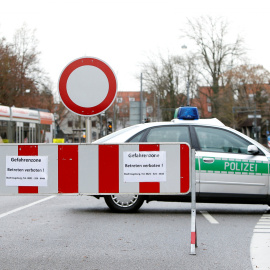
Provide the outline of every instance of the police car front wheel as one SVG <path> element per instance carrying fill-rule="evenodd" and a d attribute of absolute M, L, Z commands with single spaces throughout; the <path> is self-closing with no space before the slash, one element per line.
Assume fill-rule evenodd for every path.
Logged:
<path fill-rule="evenodd" d="M 114 195 L 104 196 L 105 201 L 108 206 L 112 211 L 117 212 L 136 212 L 142 205 L 144 201 L 144 200 L 143 196 L 140 196 L 135 194 L 131 194 L 123 195 L 116 194 Z"/>

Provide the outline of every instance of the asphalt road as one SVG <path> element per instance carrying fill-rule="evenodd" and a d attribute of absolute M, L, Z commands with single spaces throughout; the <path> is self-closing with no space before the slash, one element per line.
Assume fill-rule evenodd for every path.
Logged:
<path fill-rule="evenodd" d="M 190 242 L 191 212 L 189 203 L 176 203 L 154 202 L 144 205 L 137 214 L 117 214 L 110 212 L 103 200 L 85 196 L 60 196 L 56 197 L 32 196 L 1 196 L 0 201 L 0 270 L 33 269 L 89 269 L 93 270 L 122 269 L 136 270 L 141 269 L 190 269 L 194 270 L 221 269 L 253 270 L 250 255 L 250 246 L 254 228 L 261 217 L 269 207 L 260 205 L 241 205 L 197 204 L 197 225 L 198 247 L 195 255 L 189 255 L 190 249 Z"/>

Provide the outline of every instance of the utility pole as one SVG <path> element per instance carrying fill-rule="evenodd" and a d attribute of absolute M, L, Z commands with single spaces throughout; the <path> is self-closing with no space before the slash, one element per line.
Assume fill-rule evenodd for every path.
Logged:
<path fill-rule="evenodd" d="M 256 103 L 255 103 L 254 118 L 254 138 L 257 142 L 257 120 L 256 107 Z"/>
<path fill-rule="evenodd" d="M 189 91 L 190 83 L 189 82 L 189 78 L 188 76 L 187 87 L 187 106 L 190 106 L 190 102 Z"/>
<path fill-rule="evenodd" d="M 140 123 L 143 123 L 143 93 L 142 89 L 143 89 L 142 81 L 143 79 L 142 74 L 141 72 L 140 81 Z"/>

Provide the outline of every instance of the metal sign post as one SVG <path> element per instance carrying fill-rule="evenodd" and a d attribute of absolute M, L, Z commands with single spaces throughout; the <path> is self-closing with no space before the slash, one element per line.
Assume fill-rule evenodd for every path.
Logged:
<path fill-rule="evenodd" d="M 90 117 L 86 117 L 86 143 L 92 143 L 92 122 Z"/>

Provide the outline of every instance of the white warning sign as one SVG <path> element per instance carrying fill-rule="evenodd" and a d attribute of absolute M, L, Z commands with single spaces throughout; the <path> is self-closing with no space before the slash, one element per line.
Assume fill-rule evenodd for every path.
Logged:
<path fill-rule="evenodd" d="M 135 151 L 133 152 L 123 152 L 123 166 L 124 182 L 166 182 L 166 151 L 142 151 L 144 152 Z"/>
<path fill-rule="evenodd" d="M 6 186 L 47 186 L 48 170 L 48 156 L 6 156 Z"/>

